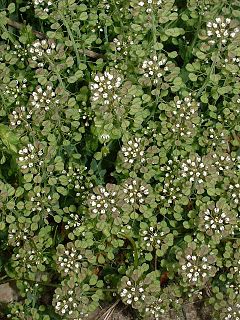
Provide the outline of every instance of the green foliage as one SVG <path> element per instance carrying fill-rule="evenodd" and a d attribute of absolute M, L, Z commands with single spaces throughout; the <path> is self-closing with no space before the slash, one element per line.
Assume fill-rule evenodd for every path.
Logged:
<path fill-rule="evenodd" d="M 9 319 L 84 319 L 104 301 L 112 301 L 117 298 L 134 309 L 139 319 L 159 319 L 173 309 L 178 310 L 185 301 L 202 301 L 211 305 L 213 319 L 239 319 L 240 245 L 240 135 L 240 1 L 196 0 L 179 1 L 169 0 L 107 0 L 9 1 L 0 1 L 0 87 L 1 91 L 0 126 L 0 280 L 14 282 L 20 295 L 19 301 L 8 304 L 3 312 Z"/>

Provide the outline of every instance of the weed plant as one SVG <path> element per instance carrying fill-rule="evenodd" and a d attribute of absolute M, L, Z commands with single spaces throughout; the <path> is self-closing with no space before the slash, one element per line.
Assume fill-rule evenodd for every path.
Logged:
<path fill-rule="evenodd" d="M 193 303 L 200 300 L 203 305 L 211 305 L 213 320 L 240 320 L 240 100 L 240 0 L 32 0 L 0 1 L 0 86 L 1 92 L 0 123 L 0 283 L 15 283 L 19 294 L 19 300 L 1 307 L 2 318 L 16 320 L 83 320 L 104 302 L 120 300 L 135 311 L 135 319 L 166 319 L 169 310 L 180 310 L 184 302 Z"/>

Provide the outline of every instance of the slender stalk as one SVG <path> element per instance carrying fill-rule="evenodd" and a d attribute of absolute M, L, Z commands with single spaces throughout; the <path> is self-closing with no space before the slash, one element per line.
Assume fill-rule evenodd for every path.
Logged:
<path fill-rule="evenodd" d="M 64 15 L 61 15 L 62 20 L 66 28 L 73 45 L 74 50 L 76 55 L 77 63 L 78 67 L 80 64 L 80 60 L 79 49 L 78 49 L 72 32 L 67 20 L 65 19 Z"/>
<path fill-rule="evenodd" d="M 52 71 L 54 72 L 58 79 L 61 86 L 65 89 L 65 87 L 61 77 L 59 73 L 56 69 L 53 63 L 50 58 L 49 58 L 47 54 L 44 54 L 44 56 L 51 66 L 52 67 Z"/>
<path fill-rule="evenodd" d="M 200 15 L 200 17 L 198 21 L 198 24 L 197 29 L 194 36 L 193 40 L 189 48 L 186 52 L 186 56 L 184 64 L 185 67 L 186 65 L 189 61 L 192 54 L 192 51 L 195 45 L 198 38 L 198 35 L 201 27 L 202 21 L 202 15 Z"/>
<path fill-rule="evenodd" d="M 210 78 L 214 71 L 218 55 L 221 50 L 221 45 L 220 43 L 219 49 L 216 53 L 213 61 L 209 72 L 202 87 L 201 88 L 198 92 L 196 96 L 196 100 L 197 99 L 201 96 L 202 93 L 206 88 L 208 84 Z"/>
<path fill-rule="evenodd" d="M 136 244 L 132 237 L 129 236 L 121 233 L 120 235 L 128 240 L 129 240 L 129 241 L 131 244 L 133 248 L 134 254 L 134 267 L 137 268 L 139 264 L 138 257 L 138 252 Z"/>

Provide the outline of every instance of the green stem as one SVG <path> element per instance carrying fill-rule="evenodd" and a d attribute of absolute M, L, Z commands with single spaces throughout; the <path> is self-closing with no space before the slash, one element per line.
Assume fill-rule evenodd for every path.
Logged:
<path fill-rule="evenodd" d="M 62 79 L 56 68 L 51 60 L 46 53 L 45 55 L 44 53 L 44 56 L 51 66 L 52 68 L 52 70 L 55 74 L 56 75 L 61 86 L 65 89 L 65 87 L 63 83 Z"/>
<path fill-rule="evenodd" d="M 73 45 L 74 50 L 76 55 L 77 60 L 77 64 L 79 67 L 80 63 L 80 58 L 79 51 L 76 44 L 73 34 L 67 21 L 64 16 L 65 15 L 61 15 L 62 20 L 64 24 L 66 27 L 68 33 Z"/>
<path fill-rule="evenodd" d="M 152 17 L 152 33 L 154 45 L 155 46 L 157 42 L 157 34 L 155 20 L 155 15 L 153 12 Z"/>
<path fill-rule="evenodd" d="M 186 57 L 184 65 L 185 67 L 188 62 L 189 62 L 191 55 L 192 57 L 192 51 L 195 46 L 201 26 L 202 22 L 202 15 L 200 15 L 200 17 L 198 21 L 198 24 L 197 29 L 195 33 L 194 38 L 189 48 L 186 52 Z"/>
<path fill-rule="evenodd" d="M 120 235 L 128 240 L 129 240 L 129 241 L 131 244 L 133 248 L 134 254 L 133 253 L 134 257 L 134 268 L 136 269 L 139 265 L 138 256 L 138 252 L 136 244 L 132 237 L 129 236 L 124 234 L 120 233 Z"/>
<path fill-rule="evenodd" d="M 214 71 L 218 55 L 221 49 L 221 44 L 220 44 L 218 52 L 216 52 L 216 54 L 212 63 L 210 70 L 204 83 L 200 90 L 198 92 L 196 96 L 196 100 L 200 97 L 202 93 L 206 88 L 208 84 L 210 78 Z"/>

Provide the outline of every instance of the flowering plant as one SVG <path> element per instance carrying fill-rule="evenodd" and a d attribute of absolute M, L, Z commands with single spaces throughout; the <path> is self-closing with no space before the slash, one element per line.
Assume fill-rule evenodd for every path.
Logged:
<path fill-rule="evenodd" d="M 0 109 L 0 282 L 9 282 L 16 284 L 19 300 L 2 306 L 0 300 L 0 316 L 12 319 L 61 319 L 78 320 L 87 319 L 104 302 L 120 301 L 132 309 L 135 319 L 167 319 L 173 309 L 178 313 L 185 300 L 209 306 L 213 319 L 240 319 L 239 287 L 240 275 L 240 134 L 240 4 L 238 0 L 130 0 L 38 0 L 0 0 L 0 87 L 2 91 Z"/>

